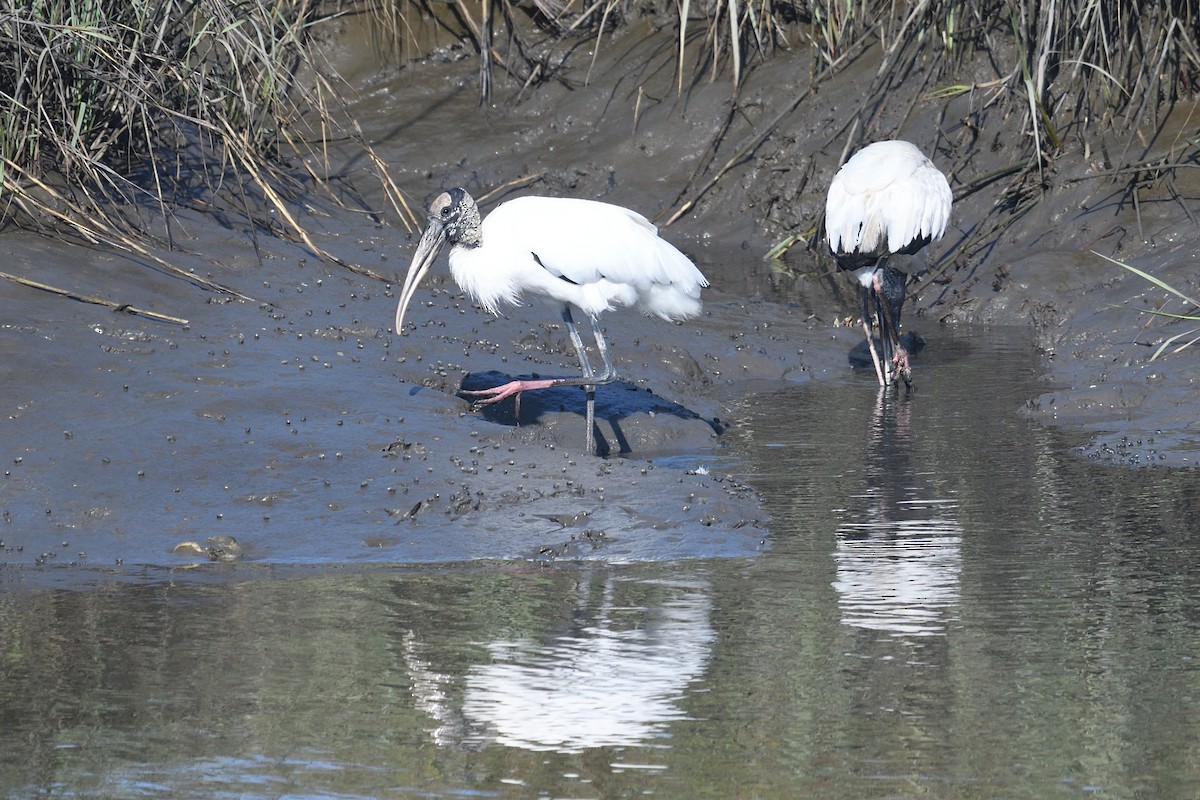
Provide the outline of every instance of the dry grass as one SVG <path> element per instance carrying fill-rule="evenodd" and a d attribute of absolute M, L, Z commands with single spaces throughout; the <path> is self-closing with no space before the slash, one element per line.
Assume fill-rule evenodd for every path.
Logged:
<path fill-rule="evenodd" d="M 294 77 L 313 60 L 310 32 L 324 20 L 320 3 L 307 0 L 180 1 L 176 0 L 45 0 L 35 3 L 6 3 L 0 13 L 0 222 L 71 235 L 134 253 L 167 269 L 174 269 L 152 254 L 151 239 L 172 245 L 171 210 L 182 203 L 239 215 L 250 229 L 268 231 L 301 241 L 315 253 L 328 257 L 311 238 L 298 213 L 305 199 L 325 189 L 321 176 L 311 169 L 297 173 L 292 164 L 320 163 L 324 146 L 332 137 L 356 135 L 337 124 L 336 91 L 318 71 L 304 86 Z M 188 273 L 188 280 L 224 289 Z"/>
<path fill-rule="evenodd" d="M 1074 126 L 1130 124 L 1184 96 L 1194 94 L 1200 78 L 1200 0 L 1142 3 L 1121 0 L 934 0 L 900 3 L 889 0 L 680 0 L 672 4 L 659 3 L 659 14 L 673 14 L 677 33 L 677 85 L 680 90 L 693 79 L 729 80 L 734 96 L 752 66 L 784 50 L 811 48 L 815 74 L 836 68 L 865 47 L 879 46 L 879 90 L 894 90 L 919 59 L 937 61 L 936 73 L 952 77 L 967 57 L 984 51 L 992 58 L 997 72 L 992 79 L 978 84 L 947 84 L 930 90 L 929 95 L 944 97 L 979 90 L 1012 97 L 1027 107 L 1024 125 L 1037 144 L 1035 158 L 1046 160 Z M 644 5 L 622 0 L 497 0 L 476 4 L 452 0 L 458 26 L 443 20 L 453 34 L 473 40 L 486 66 L 496 65 L 524 86 L 553 78 L 568 81 L 565 68 L 581 40 L 602 47 L 606 31 L 643 11 Z M 393 25 L 411 26 L 402 19 L 422 8 L 375 0 L 376 7 L 389 10 Z"/>
<path fill-rule="evenodd" d="M 319 169 L 326 144 L 335 136 L 353 139 L 366 149 L 400 220 L 414 219 L 402 195 L 354 126 L 339 125 L 341 86 L 313 63 L 312 33 L 333 14 L 370 12 L 410 56 L 419 30 L 434 27 L 473 44 L 479 56 L 481 98 L 489 103 L 502 85 L 506 100 L 518 99 L 548 80 L 573 85 L 589 81 L 596 52 L 611 40 L 617 27 L 647 13 L 676 32 L 676 90 L 700 81 L 729 81 L 728 117 L 680 194 L 671 219 L 677 218 L 805 109 L 806 94 L 739 142 L 723 142 L 738 115 L 740 90 L 755 66 L 786 51 L 805 54 L 814 88 L 854 61 L 868 56 L 877 67 L 863 100 L 831 139 L 845 153 L 884 133 L 883 105 L 950 104 L 970 98 L 964 127 L 986 124 L 989 112 L 1024 130 L 1024 151 L 1006 168 L 959 185 L 959 197 L 987 188 L 999 197 L 992 218 L 980 222 L 959 246 L 959 254 L 979 252 L 1041 198 L 1044 173 L 1068 142 L 1081 143 L 1087 157 L 1095 131 L 1127 130 L 1125 152 L 1104 154 L 1111 180 L 1124 182 L 1132 196 L 1146 180 L 1171 182 L 1176 166 L 1196 157 L 1200 138 L 1182 139 L 1169 158 L 1150 158 L 1137 136 L 1200 86 L 1200 0 L 1148 3 L 1100 0 L 778 0 L 658 0 L 657 8 L 627 0 L 456 0 L 444 4 L 418 0 L 159 0 L 43 0 L 5 6 L 0 15 L 0 221 L 71 233 L 151 258 L 150 237 L 171 243 L 171 209 L 182 202 L 239 214 L 250 228 L 296 239 L 328 258 L 306 230 L 301 212 L 312 195 L 327 191 Z M 964 65 L 988 63 L 993 74 L 963 83 Z M 777 251 L 805 237 L 793 232 Z"/>

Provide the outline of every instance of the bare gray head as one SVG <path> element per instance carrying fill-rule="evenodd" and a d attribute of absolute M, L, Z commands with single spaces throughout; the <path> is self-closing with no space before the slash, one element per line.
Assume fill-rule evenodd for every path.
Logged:
<path fill-rule="evenodd" d="M 480 244 L 481 217 L 474 199 L 462 188 L 454 187 L 438 195 L 430 204 L 428 228 L 440 224 L 445 230 L 445 240 L 452 244 L 474 247 Z"/>
<path fill-rule="evenodd" d="M 417 286 L 436 258 L 446 241 L 455 246 L 476 247 L 481 244 L 481 218 L 477 205 L 471 196 L 462 188 L 454 187 L 438 195 L 430 204 L 427 225 L 419 242 L 406 276 L 397 307 L 394 330 L 398 334 L 402 333 L 404 315 Z"/>

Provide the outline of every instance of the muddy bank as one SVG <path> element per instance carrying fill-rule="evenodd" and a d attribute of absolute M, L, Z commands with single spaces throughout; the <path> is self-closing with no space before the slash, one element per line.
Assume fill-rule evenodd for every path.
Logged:
<path fill-rule="evenodd" d="M 300 249 L 274 241 L 262 262 L 217 268 L 198 256 L 182 257 L 257 301 L 220 300 L 172 277 L 133 269 L 112 255 L 15 235 L 8 240 L 18 263 L 40 264 L 43 281 L 190 318 L 187 326 L 173 326 L 9 284 L 0 289 L 5 324 L 0 333 L 5 368 L 2 559 L 8 566 L 41 566 L 42 573 L 8 574 L 14 581 L 52 579 L 57 567 L 84 567 L 102 574 L 185 568 L 205 558 L 171 552 L 176 543 L 227 534 L 243 545 L 245 561 L 266 565 L 436 562 L 480 558 L 602 558 L 616 560 L 751 555 L 763 547 L 767 524 L 754 491 L 732 478 L 719 457 L 720 436 L 730 424 L 724 402 L 748 378 L 805 374 L 795 354 L 828 336 L 772 307 L 714 297 L 701 328 L 657 324 L 632 316 L 610 330 L 617 366 L 629 379 L 599 391 L 600 440 L 621 458 L 601 459 L 583 452 L 582 392 L 527 397 L 518 426 L 509 403 L 478 413 L 454 393 L 465 380 L 489 382 L 505 375 L 573 372 L 567 341 L 538 306 L 498 321 L 469 308 L 444 287 L 425 293 L 418 334 L 396 339 L 386 327 L 395 309 L 390 288 L 305 259 Z M 197 252 L 228 256 L 247 246 L 198 218 L 190 223 Z M 395 235 L 386 229 L 343 230 L 360 255 Z"/>
<path fill-rule="evenodd" d="M 534 304 L 494 319 L 467 304 L 442 267 L 409 309 L 417 330 L 401 338 L 392 334 L 393 281 L 405 269 L 415 240 L 395 221 L 330 208 L 310 209 L 308 223 L 331 252 L 386 279 L 378 282 L 315 260 L 299 246 L 234 231 L 184 211 L 177 220 L 181 249 L 164 255 L 176 265 L 235 288 L 253 300 L 225 298 L 120 255 L 6 231 L 10 271 L 79 292 L 187 318 L 181 327 L 0 283 L 0 353 L 5 363 L 1 554 L 7 580 L 77 579 L 79 566 L 99 574 L 158 574 L 205 560 L 171 551 L 177 543 L 227 534 L 244 545 L 243 562 L 263 565 L 438 562 L 478 558 L 599 558 L 619 560 L 752 555 L 764 546 L 770 528 L 754 490 L 736 481 L 721 449 L 738 401 L 748 393 L 800 382 L 847 379 L 847 354 L 858 342 L 853 291 L 819 255 L 795 247 L 781 266 L 761 257 L 786 228 L 811 224 L 840 153 L 839 93 L 829 86 L 797 119 L 794 135 L 773 138 L 663 233 L 695 258 L 712 283 L 701 318 L 678 326 L 623 313 L 604 320 L 621 381 L 598 392 L 599 438 L 610 459 L 583 453 L 582 393 L 565 391 L 526 397 L 518 425 L 510 403 L 479 413 L 455 392 L 517 376 L 572 374 L 578 369 L 556 311 Z M 1155 342 L 1181 328 L 1136 313 L 1161 304 L 1162 294 L 1086 251 L 1100 247 L 1195 293 L 1196 234 L 1176 202 L 1147 195 L 1132 209 L 1100 181 L 1077 180 L 1095 165 L 1066 153 L 1048 200 L 1006 232 L 989 251 L 945 270 L 976 217 L 996 199 L 977 192 L 957 206 L 953 233 L 909 267 L 918 277 L 907 326 L 1032 325 L 1058 390 L 1027 400 L 1027 414 L 1090 436 L 1082 455 L 1133 464 L 1193 464 L 1197 456 L 1194 351 L 1148 363 Z M 452 48 L 399 69 L 365 57 L 362 35 L 348 29 L 336 49 L 356 91 L 350 106 L 417 204 L 453 184 L 481 194 L 508 181 L 538 175 L 528 191 L 599 198 L 655 214 L 669 211 L 718 127 L 729 88 L 700 83 L 683 95 L 673 93 L 658 39 L 625 35 L 603 52 L 587 84 L 543 86 L 531 94 L 503 83 L 492 108 L 479 108 L 474 58 Z M 746 110 L 728 136 L 745 135 L 801 88 L 805 74 L 781 59 L 751 73 L 742 94 Z M 940 118 L 923 106 L 891 134 L 931 143 Z M 979 148 L 953 177 L 959 185 L 995 167 L 1006 155 Z M 361 178 L 361 154 L 347 153 L 342 178 Z M 1196 185 L 1173 187 L 1193 199 Z"/>
<path fill-rule="evenodd" d="M 475 60 L 454 48 L 406 65 L 399 75 L 360 64 L 359 79 L 368 90 L 357 108 L 395 155 L 394 165 L 422 202 L 448 185 L 462 185 L 479 194 L 512 180 L 537 177 L 527 191 L 597 198 L 632 206 L 663 222 L 689 200 L 695 205 L 665 232 L 705 265 L 715 295 L 767 301 L 785 316 L 806 316 L 812 329 L 832 332 L 853 318 L 857 307 L 853 288 L 835 275 L 821 247 L 793 246 L 781 266 L 761 259 L 771 245 L 790 233 L 810 231 L 820 220 L 825 191 L 846 145 L 847 127 L 879 63 L 879 49 L 870 49 L 807 97 L 783 123 L 705 193 L 695 191 L 730 154 L 738 153 L 812 85 L 804 54 L 774 57 L 749 72 L 740 94 L 739 109 L 722 128 L 731 98 L 727 83 L 698 81 L 676 93 L 671 49 L 664 37 L 633 26 L 617 33 L 609 48 L 602 48 L 585 84 L 540 86 L 536 93 L 499 80 L 492 108 L 478 108 Z M 1092 438 L 1083 455 L 1130 464 L 1195 464 L 1200 452 L 1194 405 L 1199 374 L 1194 350 L 1149 361 L 1159 343 L 1188 329 L 1188 323 L 1144 315 L 1151 308 L 1182 314 L 1197 311 L 1098 255 L 1125 260 L 1195 297 L 1200 291 L 1195 265 L 1200 241 L 1191 213 L 1200 197 L 1200 173 L 1185 169 L 1132 185 L 1111 174 L 1120 156 L 1172 159 L 1189 130 L 1192 106 L 1182 105 L 1148 136 L 1095 129 L 1065 142 L 1049 167 L 1015 188 L 999 182 L 957 198 L 949 234 L 906 265 L 914 279 L 906 312 L 909 325 L 1013 325 L 1031 327 L 1058 390 L 1029 400 L 1028 414 Z M 886 97 L 864 139 L 903 137 L 919 143 L 950 176 L 956 191 L 1028 157 L 1021 128 L 998 110 L 980 116 L 972 93 L 946 101 L 912 101 L 917 92 Z M 909 80 L 932 91 L 941 82 L 980 80 L 988 71 L 983 63 L 966 65 L 958 81 L 916 68 Z M 981 246 L 979 233 L 1000 226 Z"/>

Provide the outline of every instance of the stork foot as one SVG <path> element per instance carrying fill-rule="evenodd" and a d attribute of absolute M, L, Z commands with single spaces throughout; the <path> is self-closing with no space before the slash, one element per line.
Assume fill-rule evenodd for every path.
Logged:
<path fill-rule="evenodd" d="M 562 382 L 554 379 L 540 379 L 538 380 L 515 380 L 497 387 L 481 390 L 460 390 L 459 394 L 472 399 L 474 404 L 478 406 L 495 404 L 508 397 L 528 391 L 550 388 Z"/>
<path fill-rule="evenodd" d="M 899 379 L 904 381 L 906 388 L 910 390 L 913 388 L 912 379 L 912 372 L 909 358 L 909 354 L 906 348 L 901 345 L 897 345 L 893 355 L 893 368 L 889 375 L 889 382 L 894 383 Z"/>

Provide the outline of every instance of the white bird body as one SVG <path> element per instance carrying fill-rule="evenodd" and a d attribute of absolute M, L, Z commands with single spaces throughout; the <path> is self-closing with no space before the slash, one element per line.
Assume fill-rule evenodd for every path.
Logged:
<path fill-rule="evenodd" d="M 657 228 L 640 214 L 618 206 L 590 200 L 528 196 L 507 201 L 481 220 L 475 201 L 460 187 L 439 194 L 430 205 L 429 220 L 408 270 L 396 310 L 395 333 L 403 334 L 405 313 L 418 284 L 446 242 L 452 243 L 448 264 L 454 281 L 486 310 L 499 315 L 502 304 L 520 304 L 526 295 L 558 303 L 584 372 L 580 378 L 516 380 L 490 390 L 463 392 L 489 404 L 528 390 L 564 386 L 583 386 L 587 391 L 587 448 L 594 450 L 594 386 L 614 381 L 615 371 L 596 317 L 616 307 L 634 307 L 646 314 L 670 321 L 693 317 L 701 311 L 700 291 L 708 282 L 688 257 L 657 235 Z M 594 373 L 570 312 L 573 305 L 589 316 L 598 352 L 604 363 L 601 374 Z"/>
<path fill-rule="evenodd" d="M 892 140 L 872 143 L 854 154 L 835 175 L 828 190 L 825 219 L 826 237 L 841 269 L 852 271 L 862 288 L 863 324 L 880 385 L 890 385 L 897 373 L 911 386 L 907 352 L 899 343 L 899 322 L 905 294 L 906 275 L 887 264 L 888 257 L 896 253 L 911 255 L 943 236 L 949 221 L 953 195 L 947 179 L 915 145 L 904 141 Z M 877 353 L 871 331 L 872 306 L 878 321 L 883 354 Z"/>
<path fill-rule="evenodd" d="M 946 178 L 916 146 L 904 141 L 890 140 L 873 143 L 859 151 L 841 167 L 831 183 L 826 202 L 826 230 L 831 248 L 836 254 L 855 253 L 881 256 L 905 252 L 916 242 L 926 243 L 941 238 L 948 224 L 953 196 Z"/>
<path fill-rule="evenodd" d="M 592 317 L 618 306 L 637 307 L 645 314 L 673 321 L 695 316 L 701 310 L 700 291 L 708 282 L 691 261 L 667 241 L 658 237 L 656 227 L 640 214 L 613 204 L 581 199 L 526 196 L 501 204 L 481 222 L 478 247 L 459 243 L 452 248 L 448 261 L 453 279 L 483 308 L 498 315 L 501 304 L 521 304 L 523 294 L 538 295 L 562 304 L 570 303 Z"/>

